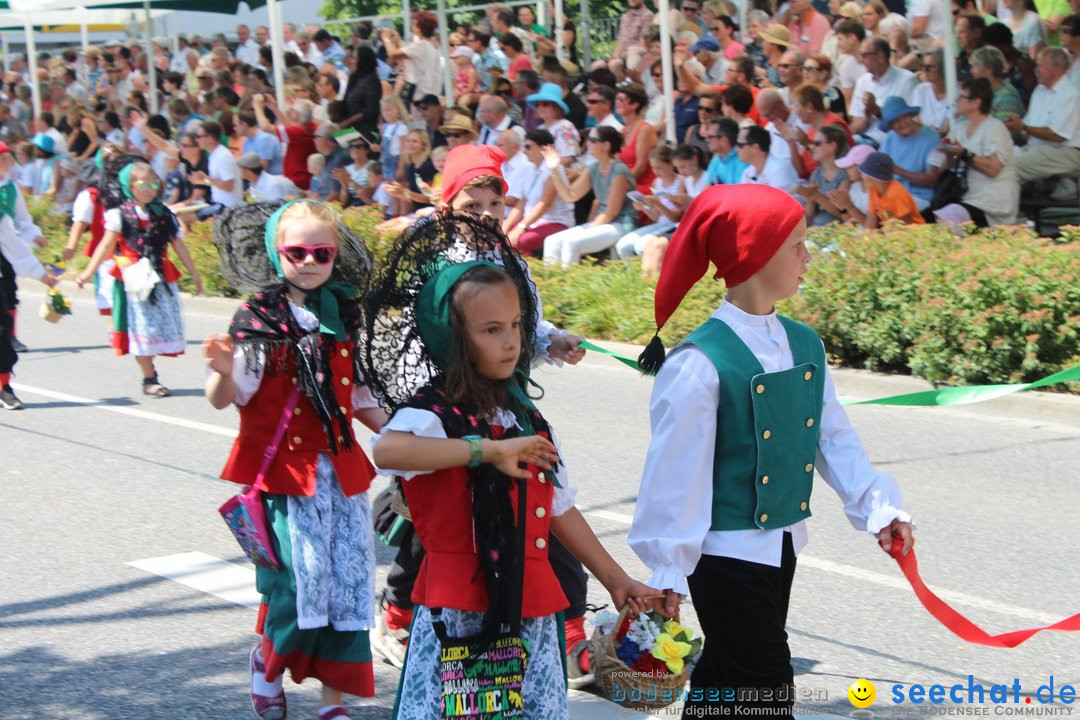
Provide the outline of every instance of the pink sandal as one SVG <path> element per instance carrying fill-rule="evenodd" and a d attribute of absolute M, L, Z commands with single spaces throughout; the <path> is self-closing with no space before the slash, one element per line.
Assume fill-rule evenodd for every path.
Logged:
<path fill-rule="evenodd" d="M 255 647 L 250 654 L 250 670 L 252 678 L 251 703 L 256 716 L 262 720 L 285 720 L 287 716 L 287 708 L 285 694 L 283 688 L 279 688 L 276 695 L 264 695 L 256 692 L 256 684 L 264 686 L 270 685 L 265 680 L 265 664 L 259 656 L 259 648 Z M 256 674 L 261 675 L 260 679 Z"/>

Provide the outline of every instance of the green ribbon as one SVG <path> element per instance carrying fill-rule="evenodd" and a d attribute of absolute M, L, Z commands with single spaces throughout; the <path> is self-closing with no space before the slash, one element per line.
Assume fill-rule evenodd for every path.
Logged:
<path fill-rule="evenodd" d="M 17 190 L 15 184 L 12 180 L 8 180 L 0 185 L 0 219 L 6 216 L 11 217 L 14 222 L 15 219 L 15 213 Z"/>
<path fill-rule="evenodd" d="M 336 341 L 345 341 L 348 337 L 341 319 L 339 298 L 350 300 L 355 299 L 359 293 L 358 287 L 340 282 L 327 282 L 311 291 L 306 291 L 304 306 L 318 318 L 320 325 L 319 332 L 323 334 L 331 334 L 335 336 Z M 285 203 L 273 213 L 268 221 L 264 235 L 264 245 L 268 258 L 278 277 L 284 280 L 285 276 L 276 244 L 278 225 L 285 210 L 296 202 L 313 202 L 306 200 L 296 200 Z"/>
<path fill-rule="evenodd" d="M 868 404 L 906 406 L 941 406 L 973 404 L 992 400 L 1018 392 L 1071 381 L 1080 381 L 1080 364 L 1029 383 L 977 385 L 969 386 L 949 387 L 860 401 L 840 401 L 845 405 L 864 405 Z M 583 339 L 580 344 L 581 348 L 605 354 L 634 369 L 640 371 L 637 361 Z"/>

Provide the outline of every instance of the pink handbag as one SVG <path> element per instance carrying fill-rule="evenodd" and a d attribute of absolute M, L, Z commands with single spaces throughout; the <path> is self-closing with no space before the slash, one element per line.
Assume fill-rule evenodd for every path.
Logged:
<path fill-rule="evenodd" d="M 299 389 L 295 387 L 283 410 L 281 419 L 271 443 L 267 446 L 259 473 L 254 486 L 246 486 L 242 492 L 229 499 L 219 508 L 219 512 L 245 554 L 254 564 L 274 570 L 280 570 L 280 564 L 274 551 L 262 501 L 262 492 L 259 488 L 275 456 L 286 431 L 299 397 Z"/>

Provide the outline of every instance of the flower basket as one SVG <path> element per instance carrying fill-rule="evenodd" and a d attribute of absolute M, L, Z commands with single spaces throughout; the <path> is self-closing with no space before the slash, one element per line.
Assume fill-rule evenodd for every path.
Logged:
<path fill-rule="evenodd" d="M 58 291 L 54 289 L 50 289 L 46 295 L 39 310 L 39 316 L 51 323 L 58 323 L 62 316 L 72 314 L 70 300 L 66 298 Z"/>
<path fill-rule="evenodd" d="M 593 672 L 606 697 L 623 707 L 634 709 L 658 709 L 671 704 L 683 694 L 688 674 L 686 662 L 700 655 L 701 639 L 691 639 L 691 631 L 678 625 L 678 615 L 672 622 L 651 611 L 630 623 L 625 607 L 609 630 L 599 616 L 592 622 L 596 625 L 590 644 Z M 671 662 L 680 672 L 673 672 L 669 664 L 661 660 L 650 650 L 641 650 L 630 636 L 656 643 L 658 648 L 669 643 L 678 647 L 681 656 Z M 637 659 L 627 663 L 637 651 Z M 667 630 L 677 630 L 672 636 Z"/>

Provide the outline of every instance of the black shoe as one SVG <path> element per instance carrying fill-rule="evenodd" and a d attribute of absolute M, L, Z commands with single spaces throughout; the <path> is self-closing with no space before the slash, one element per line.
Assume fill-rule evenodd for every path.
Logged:
<path fill-rule="evenodd" d="M 18 353 L 24 353 L 29 352 L 29 348 L 15 337 L 12 337 L 11 344 L 12 348 Z"/>
<path fill-rule="evenodd" d="M 20 410 L 24 408 L 24 404 L 14 393 L 10 385 L 4 385 L 0 391 L 0 406 L 8 410 Z"/>

